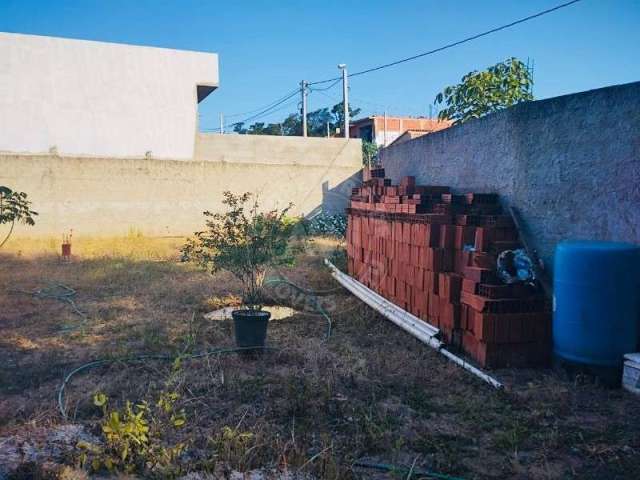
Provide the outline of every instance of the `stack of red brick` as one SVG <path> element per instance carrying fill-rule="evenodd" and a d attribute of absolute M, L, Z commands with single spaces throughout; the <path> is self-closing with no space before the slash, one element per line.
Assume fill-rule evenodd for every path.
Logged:
<path fill-rule="evenodd" d="M 397 187 L 384 177 L 384 168 L 366 170 L 363 186 L 353 189 L 348 215 L 347 246 L 349 274 L 387 299 L 441 330 L 445 341 L 462 349 L 484 367 L 529 366 L 546 364 L 550 356 L 550 333 L 551 317 L 546 299 L 534 288 L 520 284 L 508 285 L 501 282 L 496 272 L 496 258 L 501 251 L 519 248 L 518 236 L 510 216 L 504 215 L 497 194 L 479 194 L 453 195 L 448 187 L 416 185 L 414 177 L 405 177 Z"/>

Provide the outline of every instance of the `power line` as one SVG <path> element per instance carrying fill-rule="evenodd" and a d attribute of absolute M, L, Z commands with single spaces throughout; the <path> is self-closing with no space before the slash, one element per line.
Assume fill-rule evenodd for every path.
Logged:
<path fill-rule="evenodd" d="M 321 92 L 319 91 L 324 91 L 328 90 L 332 88 L 339 83 L 342 78 L 343 77 L 340 77 L 336 79 L 336 81 L 327 87 L 321 88 L 309 88 L 310 91 L 316 91 Z M 309 84 L 307 85 L 312 85 L 310 84 Z"/>
<path fill-rule="evenodd" d="M 293 94 L 297 94 L 299 92 L 299 88 L 288 93 L 282 97 L 262 107 L 252 110 L 244 112 L 232 114 L 225 114 L 225 117 L 230 118 L 252 114 L 272 106 L 281 100 L 290 98 Z"/>
<path fill-rule="evenodd" d="M 297 88 L 278 100 L 269 104 L 266 108 L 258 109 L 243 113 L 246 114 L 257 112 L 259 112 L 243 120 L 223 125 L 225 129 L 229 128 L 241 123 L 246 123 L 250 121 L 255 120 L 266 115 L 274 113 L 294 104 L 295 102 L 290 102 L 277 108 L 279 105 L 300 93 L 301 89 Z M 327 87 L 316 89 L 310 89 L 308 90 L 320 93 L 336 101 L 338 101 L 323 92 L 335 87 L 342 78 Z M 225 115 L 226 118 L 243 115 L 241 114 L 233 114 L 231 115 Z M 204 130 L 207 131 L 213 131 L 218 130 L 215 128 Z"/>
<path fill-rule="evenodd" d="M 256 114 L 237 122 L 234 122 L 224 126 L 226 128 L 242 123 L 246 123 L 268 114 L 273 113 L 282 109 L 294 102 L 288 104 L 276 109 L 275 107 L 277 107 L 299 93 L 301 89 L 297 89 L 289 95 L 283 98 L 269 107 L 263 110 Z"/>
<path fill-rule="evenodd" d="M 263 116 L 275 113 L 296 104 L 297 100 L 288 102 L 268 112 L 263 115 L 257 115 L 251 118 L 242 121 L 225 124 L 223 128 L 227 131 L 236 125 L 245 123 L 252 120 L 255 120 Z M 214 127 L 210 128 L 203 129 L 204 132 L 218 132 L 220 127 Z"/>
<path fill-rule="evenodd" d="M 572 0 L 567 2 L 506 24 L 440 47 L 402 59 L 360 71 L 349 74 L 348 77 L 352 77 L 359 76 L 394 66 L 443 51 L 477 39 L 512 27 L 518 25 L 577 3 L 583 0 Z M 292 97 L 298 94 L 301 90 L 298 88 L 280 98 L 263 107 L 245 112 L 226 115 L 226 118 L 232 118 L 255 113 L 255 114 L 243 120 L 225 125 L 225 128 L 231 127 L 240 123 L 245 123 L 263 116 L 280 110 L 285 107 L 274 109 Z M 318 85 L 333 82 L 331 85 L 321 88 L 309 88 L 309 90 L 321 93 L 332 88 L 343 79 L 341 76 L 314 82 L 308 82 L 306 86 Z M 334 98 L 324 95 L 334 100 Z"/>
<path fill-rule="evenodd" d="M 323 91 L 325 89 L 320 89 L 318 90 L 312 90 L 332 100 L 333 101 L 340 103 L 342 101 L 328 94 Z"/>
<path fill-rule="evenodd" d="M 387 68 L 403 63 L 446 50 L 454 47 L 477 39 L 506 29 L 553 12 L 580 2 L 582 0 L 573 0 L 542 11 L 515 21 L 460 40 L 429 51 L 389 63 L 374 67 L 361 71 L 349 74 L 349 78 L 362 75 Z M 307 85 L 317 85 L 331 82 L 342 79 L 340 77 L 334 77 L 329 79 L 313 82 L 311 82 Z"/>

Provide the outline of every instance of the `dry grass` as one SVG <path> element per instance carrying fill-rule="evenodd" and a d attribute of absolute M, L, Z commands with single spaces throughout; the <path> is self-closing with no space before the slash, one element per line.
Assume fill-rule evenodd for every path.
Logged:
<path fill-rule="evenodd" d="M 299 308 L 301 314 L 270 324 L 269 343 L 281 350 L 252 356 L 232 354 L 188 361 L 174 381 L 190 420 L 180 436 L 192 440 L 189 468 L 220 472 L 220 464 L 239 469 L 269 467 L 314 473 L 317 478 L 405 478 L 398 474 L 379 475 L 350 467 L 359 458 L 423 468 L 470 478 L 636 478 L 640 467 L 640 408 L 636 399 L 621 390 L 606 390 L 591 384 L 570 383 L 554 372 L 505 371 L 497 373 L 511 385 L 509 392 L 496 392 L 453 365 L 338 289 L 320 262 L 335 244 L 319 240 L 295 268 L 284 273 L 294 282 L 322 293 L 322 303 L 331 313 L 334 325 L 332 338 L 325 342 L 326 323 L 311 311 L 309 299 L 282 288 L 274 289 L 275 301 Z M 16 255 L 16 246 L 0 255 L 0 437 L 64 422 L 56 411 L 55 395 L 63 374 L 79 364 L 98 358 L 117 357 L 146 352 L 193 352 L 233 344 L 232 325 L 226 321 L 207 321 L 201 316 L 213 306 L 233 302 L 239 286 L 227 274 L 213 277 L 177 261 L 179 240 L 155 240 L 133 236 L 125 239 L 74 241 L 75 260 L 69 264 L 59 263 L 56 244 L 20 243 L 22 255 Z M 116 400 L 149 398 L 166 384 L 171 365 L 152 361 L 132 364 L 118 362 L 79 374 L 67 388 L 67 405 L 74 422 L 94 426 L 98 413 L 91 403 L 91 394 L 102 390 Z M 85 328 L 62 334 L 59 328 L 80 321 L 67 304 L 10 291 L 35 289 L 50 282 L 64 283 L 77 290 L 77 306 L 90 317 Z M 251 434 L 248 441 L 234 441 L 222 436 L 224 426 Z"/>
<path fill-rule="evenodd" d="M 177 260 L 179 256 L 179 248 L 185 242 L 183 237 L 147 237 L 132 229 L 127 236 L 113 237 L 107 238 L 103 237 L 81 236 L 72 238 L 72 254 L 76 257 L 86 260 L 105 258 L 126 258 L 132 260 L 148 261 L 161 260 Z M 56 257 L 60 255 L 62 239 L 57 237 L 38 237 L 37 238 L 13 236 L 3 248 L 2 253 L 26 258 L 43 257 Z"/>

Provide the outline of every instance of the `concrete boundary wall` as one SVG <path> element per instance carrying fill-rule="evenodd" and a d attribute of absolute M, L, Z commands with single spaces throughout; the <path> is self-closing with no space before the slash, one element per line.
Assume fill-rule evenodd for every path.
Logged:
<path fill-rule="evenodd" d="M 545 262 L 551 267 L 555 245 L 563 239 L 591 239 L 625 241 L 640 243 L 640 82 L 638 82 L 522 104 L 492 115 L 384 149 L 381 156 L 387 175 L 397 181 L 404 175 L 415 175 L 419 183 L 451 186 L 458 191 L 499 192 L 506 204 L 516 206 L 523 216 L 529 236 Z"/>
<path fill-rule="evenodd" d="M 0 154 L 0 184 L 28 193 L 33 202 L 33 208 L 40 213 L 35 228 L 17 228 L 16 236 L 58 236 L 72 228 L 76 235 L 108 236 L 125 234 L 133 228 L 147 235 L 185 235 L 203 227 L 203 210 L 220 210 L 223 191 L 228 190 L 238 193 L 248 191 L 258 194 L 262 205 L 266 208 L 295 203 L 294 214 L 309 215 L 322 209 L 327 212 L 344 211 L 352 187 L 360 180 L 361 158 L 361 142 L 357 140 L 221 135 L 197 135 L 195 151 L 200 152 L 195 160 L 164 160 L 149 158 L 62 157 L 51 155 L 30 155 Z"/>
<path fill-rule="evenodd" d="M 361 139 L 350 139 L 346 141 L 342 138 L 307 137 L 287 136 L 215 134 L 205 134 L 201 133 L 196 136 L 194 159 L 204 161 L 240 163 L 275 165 L 295 165 L 345 167 L 356 167 L 361 168 Z"/>
<path fill-rule="evenodd" d="M 143 156 L 149 151 L 155 158 L 190 159 L 194 153 L 194 137 L 197 130 L 197 103 L 218 86 L 218 56 L 210 53 L 0 32 L 0 152 L 43 154 L 53 152 L 69 156 L 82 155 L 130 157 Z"/>

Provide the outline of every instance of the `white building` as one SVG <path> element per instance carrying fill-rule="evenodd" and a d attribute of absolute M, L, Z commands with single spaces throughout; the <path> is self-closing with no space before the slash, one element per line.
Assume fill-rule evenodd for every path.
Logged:
<path fill-rule="evenodd" d="M 197 104 L 219 85 L 218 58 L 214 53 L 197 52 L 0 32 L 0 152 L 23 153 L 43 153 L 56 152 L 60 155 L 138 157 L 149 155 L 155 158 L 188 159 L 193 157 L 197 125 Z"/>

